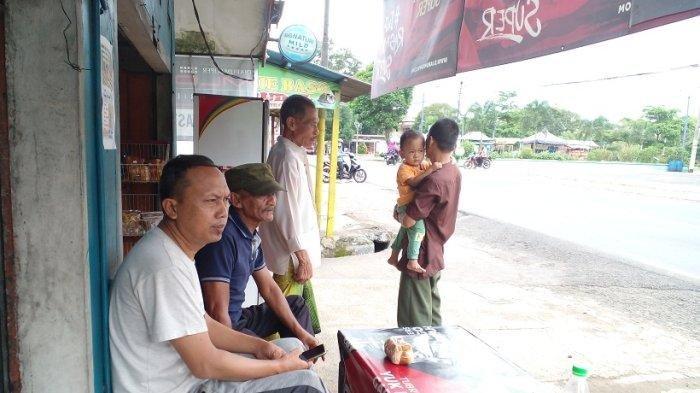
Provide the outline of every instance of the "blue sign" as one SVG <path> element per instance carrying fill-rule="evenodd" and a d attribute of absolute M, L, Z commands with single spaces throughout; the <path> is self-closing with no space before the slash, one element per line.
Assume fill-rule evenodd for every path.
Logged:
<path fill-rule="evenodd" d="M 287 27 L 283 30 L 279 39 L 279 43 L 280 53 L 289 61 L 293 63 L 304 63 L 309 61 L 316 56 L 318 46 L 318 42 L 314 34 L 307 27 L 300 25 L 292 25 Z"/>

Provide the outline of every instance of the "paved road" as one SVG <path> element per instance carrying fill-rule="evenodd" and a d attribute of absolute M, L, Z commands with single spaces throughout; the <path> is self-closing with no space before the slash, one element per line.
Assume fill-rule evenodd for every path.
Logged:
<path fill-rule="evenodd" d="M 459 205 L 462 211 L 530 229 L 564 240 L 569 241 L 661 271 L 675 273 L 700 281 L 700 174 L 671 173 L 658 166 L 559 162 L 550 161 L 496 160 L 490 170 L 463 170 L 463 190 Z M 369 175 L 368 182 L 393 188 L 396 167 L 389 167 L 377 160 L 367 160 L 362 163 L 367 167 Z"/>
<path fill-rule="evenodd" d="M 500 215 L 501 206 L 523 198 L 517 190 L 543 188 L 541 198 L 565 215 L 569 206 L 559 207 L 548 193 L 557 191 L 560 198 L 574 198 L 578 209 L 592 215 L 591 195 L 607 195 L 608 199 L 598 199 L 598 203 L 616 203 L 631 210 L 640 203 L 623 203 L 635 199 L 669 201 L 670 207 L 684 201 L 696 207 L 697 178 L 685 175 L 677 176 L 649 167 L 636 167 L 632 176 L 626 166 L 594 167 L 559 163 L 497 162 L 492 171 L 464 171 L 464 212 L 458 219 L 455 233 L 446 246 L 446 267 L 440 283 L 444 323 L 468 328 L 504 356 L 556 391 L 567 379 L 571 360 L 592 365 L 591 390 L 599 393 L 636 392 L 644 393 L 669 392 L 680 393 L 700 391 L 700 305 L 700 286 L 689 281 L 643 269 L 590 247 L 564 240 L 560 234 L 550 235 L 504 222 L 520 214 L 518 204 L 499 220 L 484 217 L 488 212 L 484 207 L 493 206 Z M 388 250 L 380 254 L 359 255 L 326 260 L 315 274 L 315 289 L 324 325 L 320 338 L 327 343 L 334 343 L 337 329 L 365 327 L 394 327 L 398 273 L 386 263 Z M 338 186 L 336 229 L 338 233 L 376 226 L 395 230 L 398 226 L 390 214 L 396 193 L 393 179 L 397 167 L 387 167 L 380 161 L 367 161 L 368 183 L 343 182 Z M 332 387 L 336 383 L 338 354 L 334 347 L 326 362 L 316 369 Z M 478 215 L 467 212 L 474 204 L 471 191 L 478 186 L 482 191 Z M 524 217 L 537 217 L 535 209 L 528 209 Z M 694 214 L 686 209 L 681 214 Z"/>

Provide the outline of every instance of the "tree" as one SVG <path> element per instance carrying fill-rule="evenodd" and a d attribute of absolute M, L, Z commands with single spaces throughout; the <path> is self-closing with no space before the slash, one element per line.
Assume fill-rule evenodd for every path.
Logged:
<path fill-rule="evenodd" d="M 463 122 L 465 132 L 472 131 L 479 131 L 488 135 L 499 136 L 521 136 L 519 130 L 519 124 L 520 114 L 512 100 L 517 94 L 511 91 L 500 91 L 497 101 L 487 100 L 483 104 L 475 103 L 468 109 Z"/>
<path fill-rule="evenodd" d="M 588 121 L 584 120 L 582 124 L 583 134 L 582 132 L 581 139 L 584 140 L 603 140 L 605 136 L 606 132 L 614 130 L 615 126 L 609 120 L 602 116 L 600 116 L 592 121 Z"/>
<path fill-rule="evenodd" d="M 355 57 L 349 49 L 342 48 L 337 51 L 331 51 L 329 58 L 329 68 L 345 75 L 353 76 L 361 69 L 362 65 L 361 61 Z"/>
<path fill-rule="evenodd" d="M 355 117 L 360 124 L 360 131 L 365 134 L 383 134 L 388 136 L 391 131 L 396 129 L 404 118 L 411 103 L 412 99 L 413 88 L 406 88 L 389 93 L 372 100 L 369 96 L 361 96 L 356 98 L 349 104 Z M 371 82 L 373 70 L 373 66 L 369 65 L 363 70 L 356 74 L 357 78 L 367 82 Z"/>
<path fill-rule="evenodd" d="M 528 135 L 545 130 L 551 131 L 550 128 L 554 123 L 552 109 L 546 101 L 541 101 L 535 100 L 526 105 L 522 110 L 521 127 Z"/>
<path fill-rule="evenodd" d="M 331 41 L 329 45 L 329 63 L 328 68 L 337 72 L 350 76 L 355 75 L 362 67 L 362 63 L 349 49 L 345 48 L 335 49 L 333 41 Z M 321 60 L 320 57 L 316 57 L 311 61 L 315 64 L 320 65 Z"/>
<path fill-rule="evenodd" d="M 617 141 L 622 141 L 631 144 L 637 144 L 643 147 L 649 146 L 650 144 L 648 135 L 649 123 L 646 119 L 633 119 L 625 118 L 621 120 L 618 132 L 609 140 L 605 142 L 611 144 Z"/>
<path fill-rule="evenodd" d="M 682 127 L 682 119 L 678 117 L 676 109 L 669 109 L 658 107 L 646 107 L 644 110 L 644 117 L 649 123 L 647 130 L 647 142 L 656 144 L 673 145 L 678 144 Z"/>
<path fill-rule="evenodd" d="M 464 126 L 464 132 L 469 132 L 478 131 L 488 135 L 494 134 L 496 130 L 498 118 L 498 107 L 496 102 L 488 100 L 482 104 L 477 103 L 472 104 L 465 115 Z"/>
<path fill-rule="evenodd" d="M 346 143 L 353 139 L 356 133 L 355 118 L 354 113 L 346 103 L 339 103 L 340 113 L 340 133 L 339 137 Z M 332 136 L 332 128 L 333 112 L 328 109 L 326 116 L 325 141 L 330 141 Z"/>
<path fill-rule="evenodd" d="M 422 111 L 418 113 L 414 121 L 414 130 L 421 132 L 426 132 L 433 123 L 442 118 L 449 118 L 457 121 L 459 115 L 457 109 L 448 104 L 440 103 L 436 103 L 427 106 Z M 424 120 L 421 122 L 421 118 Z"/>

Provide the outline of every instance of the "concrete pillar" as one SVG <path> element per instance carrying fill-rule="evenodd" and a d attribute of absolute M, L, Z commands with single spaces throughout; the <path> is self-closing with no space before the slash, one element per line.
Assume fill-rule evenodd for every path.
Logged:
<path fill-rule="evenodd" d="M 62 31 L 69 23 L 58 1 L 6 0 L 6 46 L 12 206 L 12 217 L 14 229 L 14 272 L 17 291 L 18 335 L 9 339 L 18 341 L 22 392 L 92 392 L 92 357 L 88 275 L 85 161 L 82 86 L 85 76 L 67 65 L 66 44 L 72 62 L 79 63 L 84 3 L 80 0 L 61 0 L 71 20 L 65 43 Z"/>

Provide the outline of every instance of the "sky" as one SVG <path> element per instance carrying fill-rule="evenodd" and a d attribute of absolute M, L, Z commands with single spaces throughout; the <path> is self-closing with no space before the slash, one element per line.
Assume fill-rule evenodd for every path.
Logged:
<path fill-rule="evenodd" d="M 453 77 L 426 83 L 415 87 L 413 102 L 406 117 L 412 120 L 424 105 L 435 103 L 447 103 L 456 107 L 459 101 L 462 114 L 474 103 L 497 99 L 499 91 L 509 90 L 517 93 L 515 103 L 521 107 L 534 100 L 546 101 L 552 106 L 572 111 L 587 119 L 603 116 L 613 121 L 641 116 L 644 107 L 660 105 L 679 110 L 679 115 L 685 115 L 690 97 L 689 113 L 697 117 L 700 111 L 700 45 L 696 42 L 700 34 L 700 16 L 683 21 L 585 47 L 525 61 L 463 73 Z M 330 0 L 329 36 L 337 48 L 347 48 L 366 65 L 373 62 L 381 34 L 382 0 Z M 278 35 L 282 28 L 292 24 L 303 24 L 310 28 L 321 41 L 323 33 L 324 0 L 286 0 L 282 18 L 278 26 L 271 31 L 273 37 Z M 655 72 L 651 75 L 575 84 L 569 82 L 606 78 L 633 74 Z M 460 83 L 463 92 L 459 98 Z"/>

